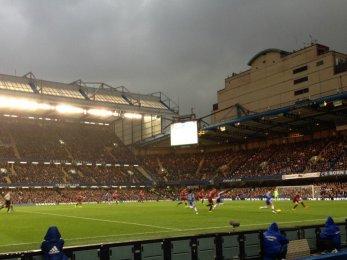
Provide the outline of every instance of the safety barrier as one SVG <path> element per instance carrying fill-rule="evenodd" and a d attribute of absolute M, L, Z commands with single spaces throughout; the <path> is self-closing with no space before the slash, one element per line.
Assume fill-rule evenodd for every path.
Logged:
<path fill-rule="evenodd" d="M 252 231 L 245 231 L 222 233 L 205 234 L 193 236 L 178 237 L 159 239 L 118 243 L 103 244 L 75 247 L 67 247 L 63 249 L 65 253 L 71 260 L 143 260 L 209 260 L 213 259 L 234 260 L 262 259 L 262 235 L 265 230 L 254 230 Z M 303 239 L 307 240 L 311 253 L 318 252 L 317 243 L 319 235 L 323 225 L 306 226 L 281 229 L 290 241 Z M 15 260 L 43 260 L 42 252 L 38 251 L 23 252 L 4 254 L 0 254 L 0 259 Z M 346 247 L 347 239 L 347 219 L 346 222 L 336 223 L 340 226 L 341 233 L 342 247 Z"/>

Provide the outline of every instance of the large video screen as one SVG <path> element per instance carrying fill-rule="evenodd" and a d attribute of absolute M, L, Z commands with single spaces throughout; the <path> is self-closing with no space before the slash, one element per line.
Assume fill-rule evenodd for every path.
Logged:
<path fill-rule="evenodd" d="M 187 122 L 173 123 L 170 128 L 171 134 L 170 132 L 171 146 L 194 144 L 198 143 L 198 142 L 197 121 L 189 121 Z"/>

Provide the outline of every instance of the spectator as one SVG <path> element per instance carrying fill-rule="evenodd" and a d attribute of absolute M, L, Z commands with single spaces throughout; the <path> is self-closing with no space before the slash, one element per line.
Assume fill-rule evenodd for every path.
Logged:
<path fill-rule="evenodd" d="M 287 238 L 283 235 L 281 233 L 276 222 L 275 222 L 270 225 L 268 229 L 263 235 L 263 246 L 264 260 L 269 260 L 284 259 L 286 258 L 287 250 L 287 245 L 289 242 Z"/>
<path fill-rule="evenodd" d="M 340 250 L 341 244 L 341 237 L 339 228 L 335 223 L 333 219 L 329 216 L 326 221 L 325 223 L 325 227 L 324 229 L 320 234 L 318 242 L 318 248 L 319 248 L 324 251 L 331 251 L 336 252 Z"/>
<path fill-rule="evenodd" d="M 63 249 L 64 241 L 61 237 L 61 235 L 57 227 L 56 226 L 52 226 L 50 227 L 49 227 L 47 232 L 41 245 L 41 249 L 44 255 L 44 259 L 47 260 L 68 260 L 67 256 L 63 253 Z"/>

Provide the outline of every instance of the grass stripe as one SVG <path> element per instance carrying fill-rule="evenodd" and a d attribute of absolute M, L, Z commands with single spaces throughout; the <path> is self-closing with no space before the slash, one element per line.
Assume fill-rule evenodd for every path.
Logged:
<path fill-rule="evenodd" d="M 35 214 L 46 215 L 62 217 L 80 219 L 94 221 L 111 223 L 124 224 L 129 225 L 133 225 L 147 227 L 162 229 L 173 231 L 181 231 L 181 229 L 172 228 L 168 227 L 159 226 L 155 225 L 138 223 L 134 222 L 130 222 L 114 220 L 100 219 L 95 218 L 83 217 L 68 215 L 60 214 L 50 213 L 27 211 L 22 211 L 20 212 L 31 214 Z"/>

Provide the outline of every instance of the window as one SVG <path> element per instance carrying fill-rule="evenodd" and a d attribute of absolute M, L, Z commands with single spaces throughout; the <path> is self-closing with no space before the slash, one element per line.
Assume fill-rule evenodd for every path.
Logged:
<path fill-rule="evenodd" d="M 307 65 L 300 67 L 293 70 L 293 74 L 299 73 L 307 70 L 308 69 Z"/>
<path fill-rule="evenodd" d="M 303 89 L 302 89 L 294 91 L 294 96 L 300 95 L 306 93 L 310 92 L 309 91 L 309 88 L 305 88 Z"/>
<path fill-rule="evenodd" d="M 294 85 L 297 84 L 307 81 L 308 81 L 308 77 L 306 77 L 308 76 L 296 79 L 293 81 Z"/>
<path fill-rule="evenodd" d="M 324 61 L 322 60 L 317 62 L 316 61 L 316 66 L 320 66 L 324 64 Z"/>

